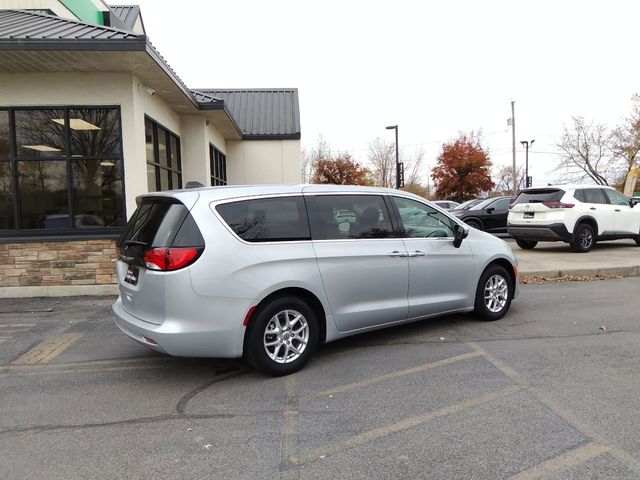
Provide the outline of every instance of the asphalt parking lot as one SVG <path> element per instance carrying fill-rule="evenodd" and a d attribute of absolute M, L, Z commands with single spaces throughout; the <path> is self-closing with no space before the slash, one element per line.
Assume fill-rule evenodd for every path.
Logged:
<path fill-rule="evenodd" d="M 467 316 L 452 316 L 355 337 L 324 346 L 303 372 L 284 378 L 268 378 L 252 371 L 239 361 L 170 358 L 154 354 L 120 334 L 110 317 L 110 297 L 0 300 L 0 479 L 162 478 L 269 479 L 277 478 L 580 479 L 640 479 L 640 327 L 638 322 L 640 277 L 617 280 L 525 286 L 507 318 L 488 324 Z"/>

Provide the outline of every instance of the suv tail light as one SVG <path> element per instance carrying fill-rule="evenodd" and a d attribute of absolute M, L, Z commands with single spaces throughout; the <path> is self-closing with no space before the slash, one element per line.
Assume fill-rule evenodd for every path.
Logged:
<path fill-rule="evenodd" d="M 569 203 L 565 203 L 558 201 L 550 201 L 546 202 L 543 202 L 543 206 L 544 205 L 549 208 L 555 209 L 562 208 L 573 208 L 574 204 Z"/>
<path fill-rule="evenodd" d="M 148 269 L 159 271 L 174 271 L 185 267 L 195 262 L 203 250 L 202 248 L 191 248 L 184 247 L 180 248 L 151 248 L 144 254 L 144 263 Z"/>

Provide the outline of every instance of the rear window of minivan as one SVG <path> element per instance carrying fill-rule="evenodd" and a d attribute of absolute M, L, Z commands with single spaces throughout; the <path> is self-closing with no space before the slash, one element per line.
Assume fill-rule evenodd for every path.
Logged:
<path fill-rule="evenodd" d="M 204 247 L 204 240 L 196 223 L 186 206 L 177 200 L 170 198 L 152 198 L 143 199 L 129 221 L 117 244 L 118 249 L 129 257 L 140 260 L 144 257 L 144 252 L 151 248 L 174 247 Z"/>
<path fill-rule="evenodd" d="M 565 194 L 565 190 L 554 188 L 542 188 L 532 190 L 522 191 L 517 197 L 512 204 L 512 206 L 517 204 L 526 203 L 559 202 Z"/>
<path fill-rule="evenodd" d="M 303 198 L 298 196 L 287 196 L 255 199 L 231 202 L 217 205 L 216 210 L 225 222 L 241 239 L 250 242 L 297 241 L 310 239 L 309 223 Z"/>

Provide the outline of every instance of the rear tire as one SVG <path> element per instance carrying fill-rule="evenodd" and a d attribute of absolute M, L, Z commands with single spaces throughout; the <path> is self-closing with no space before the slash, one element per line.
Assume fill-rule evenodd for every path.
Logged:
<path fill-rule="evenodd" d="M 596 242 L 594 229 L 590 224 L 582 223 L 576 226 L 574 230 L 574 236 L 573 240 L 570 244 L 573 252 L 584 253 L 588 252 L 592 249 Z"/>
<path fill-rule="evenodd" d="M 511 277 L 504 267 L 495 264 L 487 267 L 481 276 L 477 287 L 475 303 L 475 313 L 481 319 L 487 321 L 493 321 L 501 318 L 508 312 L 514 293 L 514 286 Z"/>
<path fill-rule="evenodd" d="M 319 334 L 318 319 L 316 314 L 310 306 L 298 297 L 286 296 L 274 299 L 265 305 L 260 307 L 253 315 L 245 337 L 244 356 L 248 363 L 258 370 L 272 376 L 279 376 L 291 374 L 301 369 L 313 354 L 318 344 Z"/>
<path fill-rule="evenodd" d="M 516 242 L 519 247 L 526 250 L 530 250 L 535 248 L 538 242 L 536 241 L 526 240 L 520 239 L 516 239 Z"/>

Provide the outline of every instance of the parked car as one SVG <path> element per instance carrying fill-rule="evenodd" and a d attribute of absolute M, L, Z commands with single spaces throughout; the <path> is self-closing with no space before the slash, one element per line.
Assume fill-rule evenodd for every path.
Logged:
<path fill-rule="evenodd" d="M 472 312 L 483 320 L 496 320 L 505 315 L 518 291 L 517 261 L 506 243 L 490 235 L 470 228 L 417 196 L 405 192 L 378 188 L 322 185 L 202 188 L 145 194 L 137 199 L 138 207 L 118 241 L 117 273 L 120 294 L 113 307 L 117 326 L 128 336 L 152 349 L 178 356 L 211 357 L 243 357 L 253 366 L 272 375 L 290 374 L 303 366 L 319 344 L 355 334 L 453 312 Z M 354 213 L 357 221 L 339 223 L 337 217 L 346 210 Z"/>
<path fill-rule="evenodd" d="M 465 209 L 456 209 L 451 212 L 459 219 L 476 229 L 494 233 L 502 233 L 507 231 L 507 217 L 509 210 L 510 203 L 516 197 L 510 196 L 502 196 L 485 199 L 472 205 Z"/>
<path fill-rule="evenodd" d="M 570 244 L 572 249 L 577 252 L 588 252 L 599 241 L 632 238 L 640 247 L 640 208 L 634 208 L 637 201 L 629 199 L 611 187 L 595 185 L 578 185 L 576 186 L 554 186 L 524 189 L 515 200 L 508 216 L 508 232 L 522 249 L 533 249 L 539 241 L 562 241 Z"/>
<path fill-rule="evenodd" d="M 438 205 L 437 206 L 446 210 L 451 210 L 455 208 L 460 205 L 458 202 L 446 200 L 436 200 L 431 202 L 436 205 Z"/>

